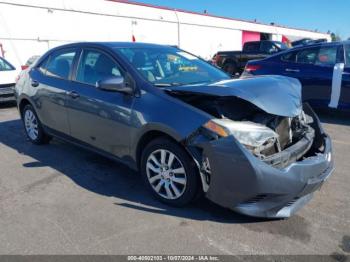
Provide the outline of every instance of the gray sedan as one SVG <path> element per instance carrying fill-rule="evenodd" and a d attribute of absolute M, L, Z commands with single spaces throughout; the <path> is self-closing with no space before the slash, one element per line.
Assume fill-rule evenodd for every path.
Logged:
<path fill-rule="evenodd" d="M 171 205 L 182 206 L 204 195 L 217 204 L 247 215 L 261 217 L 289 217 L 307 203 L 315 192 L 333 171 L 333 161 L 331 140 L 323 130 L 317 117 L 310 107 L 301 103 L 301 85 L 296 79 L 278 76 L 267 76 L 248 79 L 231 80 L 228 75 L 197 57 L 175 47 L 136 43 L 76 43 L 55 48 L 43 55 L 30 70 L 21 75 L 16 86 L 16 95 L 18 106 L 28 138 L 35 144 L 46 144 L 54 136 L 121 162 L 140 172 L 151 193 L 161 201 Z"/>

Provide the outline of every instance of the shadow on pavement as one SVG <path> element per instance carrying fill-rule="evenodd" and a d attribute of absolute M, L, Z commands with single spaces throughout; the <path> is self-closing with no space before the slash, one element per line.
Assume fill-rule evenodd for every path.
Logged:
<path fill-rule="evenodd" d="M 6 102 L 0 102 L 0 109 L 10 108 L 12 107 L 16 107 L 16 102 L 14 101 L 10 101 Z"/>
<path fill-rule="evenodd" d="M 196 203 L 184 208 L 178 208 L 170 207 L 161 203 L 154 199 L 144 186 L 142 180 L 137 173 L 125 166 L 98 155 L 58 140 L 54 138 L 49 145 L 43 146 L 37 146 L 32 144 L 26 140 L 23 128 L 20 120 L 10 120 L 12 121 L 0 122 L 0 143 L 15 150 L 20 154 L 28 155 L 34 160 L 22 166 L 26 168 L 49 167 L 57 171 L 56 177 L 62 174 L 68 177 L 78 185 L 88 190 L 101 195 L 114 197 L 116 198 L 115 205 L 130 208 L 144 212 L 149 212 L 197 220 L 207 220 L 225 223 L 245 223 L 262 222 L 267 220 L 247 217 L 217 206 L 206 199 L 202 199 Z M 36 181 L 25 187 L 29 190 L 39 185 L 47 182 L 50 177 L 44 176 L 42 180 Z"/>
<path fill-rule="evenodd" d="M 186 218 L 203 221 L 208 220 L 223 223 L 239 223 L 246 224 L 250 227 L 256 222 L 263 222 L 268 220 L 247 217 L 233 212 L 212 203 L 208 199 L 203 199 L 185 208 L 176 208 L 165 205 L 155 200 L 145 188 L 141 179 L 137 173 L 125 166 L 98 155 L 61 141 L 54 139 L 48 146 L 36 146 L 27 141 L 24 132 L 20 119 L 10 121 L 0 122 L 0 143 L 15 150 L 20 154 L 28 155 L 34 160 L 23 164 L 23 168 L 49 167 L 57 171 L 57 176 L 62 174 L 68 177 L 78 185 L 87 190 L 101 195 L 115 197 L 114 205 L 130 208 L 144 212 L 150 212 L 165 215 Z M 326 123 L 346 125 L 350 125 L 350 117 L 349 113 L 329 110 L 317 110 L 317 114 L 319 115 L 322 122 Z M 284 226 L 288 225 L 293 226 L 296 222 L 301 221 L 301 217 L 295 216 L 290 219 L 282 221 Z M 40 185 L 41 181 L 36 181 L 26 187 L 31 188 Z M 13 103 L 0 105 L 0 108 L 14 107 Z M 51 177 L 42 177 L 42 184 Z"/>
<path fill-rule="evenodd" d="M 341 111 L 332 109 L 315 109 L 316 114 L 318 115 L 322 123 L 334 124 L 343 125 L 350 125 L 350 112 Z"/>

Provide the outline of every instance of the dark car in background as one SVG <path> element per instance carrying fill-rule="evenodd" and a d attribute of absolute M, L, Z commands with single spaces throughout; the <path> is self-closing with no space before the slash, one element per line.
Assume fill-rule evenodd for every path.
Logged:
<path fill-rule="evenodd" d="M 28 69 L 31 65 L 35 63 L 40 57 L 39 55 L 34 55 L 30 57 L 29 57 L 25 64 L 21 66 L 21 69 L 24 70 Z"/>
<path fill-rule="evenodd" d="M 302 39 L 301 39 L 291 42 L 291 46 L 294 47 L 305 45 L 312 44 L 320 43 L 325 42 L 327 42 L 327 39 L 314 39 L 308 38 L 304 38 Z"/>
<path fill-rule="evenodd" d="M 243 77 L 255 75 L 280 75 L 297 78 L 302 83 L 302 97 L 304 101 L 308 102 L 315 107 L 327 107 L 350 110 L 350 40 L 344 42 L 326 43 L 310 44 L 305 46 L 294 48 L 285 52 L 260 60 L 254 61 L 250 61 L 247 65 L 243 74 Z"/>
<path fill-rule="evenodd" d="M 238 75 L 242 73 L 247 62 L 254 59 L 260 59 L 285 50 L 288 48 L 284 43 L 277 41 L 273 41 L 266 40 L 262 41 L 258 41 L 246 42 L 243 46 L 242 51 L 222 51 L 218 52 L 215 56 L 215 64 L 231 75 Z"/>
<path fill-rule="evenodd" d="M 175 47 L 136 43 L 78 43 L 58 47 L 49 51 L 28 71 L 19 80 L 16 86 L 17 103 L 28 139 L 35 144 L 48 143 L 52 135 L 121 162 L 140 172 L 149 190 L 160 200 L 170 205 L 183 206 L 204 193 L 212 201 L 220 205 L 248 215 L 260 217 L 289 217 L 308 202 L 333 170 L 333 161 L 331 140 L 324 132 L 317 117 L 309 106 L 301 104 L 299 80 L 278 76 L 233 80 L 222 71 L 200 59 Z"/>

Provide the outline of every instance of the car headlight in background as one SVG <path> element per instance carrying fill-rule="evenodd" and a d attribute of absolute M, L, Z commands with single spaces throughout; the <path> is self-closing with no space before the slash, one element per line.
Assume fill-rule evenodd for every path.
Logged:
<path fill-rule="evenodd" d="M 212 119 L 205 124 L 204 127 L 222 137 L 232 135 L 242 144 L 250 148 L 258 148 L 267 146 L 268 147 L 274 145 L 278 138 L 278 134 L 271 129 L 263 125 L 247 121 L 233 121 L 229 119 Z"/>

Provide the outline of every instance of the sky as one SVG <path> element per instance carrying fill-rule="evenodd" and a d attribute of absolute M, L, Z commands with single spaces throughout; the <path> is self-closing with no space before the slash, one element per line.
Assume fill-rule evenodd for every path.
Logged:
<path fill-rule="evenodd" d="M 304 29 L 317 30 L 320 32 L 326 32 L 329 30 L 339 35 L 344 40 L 350 38 L 350 0 L 132 0 L 132 1 L 187 10 L 191 11 L 200 12 L 206 10 L 209 14 L 229 17 L 248 20 L 252 20 L 257 19 L 258 22 L 267 23 L 273 22 L 276 24 Z"/>

